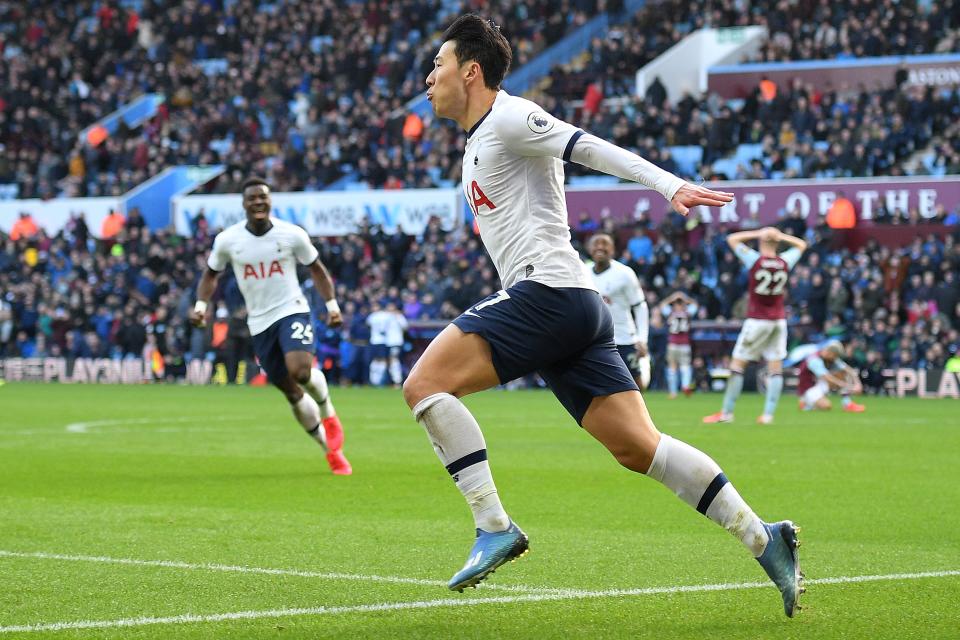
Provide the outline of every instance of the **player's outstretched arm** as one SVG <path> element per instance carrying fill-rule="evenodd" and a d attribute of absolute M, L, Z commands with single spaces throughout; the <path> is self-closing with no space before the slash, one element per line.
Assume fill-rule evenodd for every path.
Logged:
<path fill-rule="evenodd" d="M 206 314 L 208 305 L 214 292 L 221 273 L 212 269 L 207 267 L 201 277 L 197 290 L 197 299 L 194 308 L 189 311 L 188 316 L 189 320 L 197 327 L 202 327 L 206 325 Z"/>
<path fill-rule="evenodd" d="M 702 186 L 685 182 L 676 193 L 670 201 L 672 208 L 686 217 L 691 207 L 702 206 L 720 207 L 732 201 L 733 197 L 732 193 L 713 190 Z"/>
<path fill-rule="evenodd" d="M 494 116 L 493 125 L 498 136 L 509 149 L 523 156 L 550 156 L 577 163 L 601 172 L 645 185 L 661 193 L 680 214 L 687 215 L 691 206 L 721 206 L 733 200 L 733 194 L 712 190 L 702 186 L 693 185 L 633 153 L 575 127 L 544 112 L 534 103 L 522 101 L 526 108 L 507 110 Z"/>
<path fill-rule="evenodd" d="M 317 290 L 326 302 L 327 315 L 327 324 L 332 327 L 339 327 L 342 323 L 342 318 L 341 311 L 335 298 L 335 292 L 333 283 L 328 271 L 321 261 L 318 259 L 309 265 L 311 277 Z"/>
<path fill-rule="evenodd" d="M 637 182 L 656 190 L 664 196 L 675 210 L 683 215 L 688 215 L 691 207 L 700 206 L 721 206 L 733 200 L 733 193 L 715 191 L 699 185 L 693 185 L 653 164 L 640 156 L 590 134 L 582 134 L 576 141 L 570 157 L 573 161 L 601 172 Z"/>

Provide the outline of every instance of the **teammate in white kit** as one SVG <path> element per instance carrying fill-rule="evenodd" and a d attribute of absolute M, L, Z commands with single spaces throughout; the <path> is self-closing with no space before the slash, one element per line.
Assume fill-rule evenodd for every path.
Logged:
<path fill-rule="evenodd" d="M 402 368 L 400 358 L 404 341 L 404 333 L 408 326 L 407 320 L 397 307 L 396 302 L 387 302 L 385 309 L 381 309 L 378 304 L 374 302 L 374 310 L 367 318 L 367 323 L 370 327 L 371 331 L 370 343 L 372 351 L 372 359 L 370 367 L 369 378 L 371 384 L 376 386 L 384 383 L 384 373 L 388 372 L 393 385 L 399 385 L 402 381 Z"/>
<path fill-rule="evenodd" d="M 496 27 L 476 15 L 464 15 L 448 28 L 427 80 L 428 95 L 437 116 L 455 120 L 468 134 L 462 171 L 463 187 L 482 236 L 505 288 L 467 310 L 433 340 L 404 384 L 404 397 L 472 511 L 478 534 L 465 566 L 450 579 L 448 588 L 461 591 L 478 583 L 504 563 L 525 553 L 529 540 L 503 509 L 488 465 L 485 441 L 476 421 L 459 398 L 537 370 L 569 413 L 625 467 L 652 477 L 739 539 L 759 561 L 781 591 L 785 613 L 793 616 L 801 590 L 795 526 L 788 521 L 767 525 L 749 508 L 713 460 L 696 449 L 656 431 L 637 386 L 615 348 L 611 317 L 570 241 L 563 187 L 563 161 L 570 160 L 656 189 L 683 215 L 694 205 L 720 206 L 732 200 L 732 195 L 692 185 L 641 158 L 552 117 L 534 103 L 498 90 L 511 61 L 511 47 Z"/>
<path fill-rule="evenodd" d="M 189 317 L 198 326 L 203 326 L 208 305 L 222 271 L 231 263 L 248 311 L 248 324 L 257 356 L 270 381 L 284 393 L 299 423 L 326 451 L 326 457 L 333 474 L 350 476 L 352 469 L 343 452 L 343 430 L 330 398 L 327 382 L 322 372 L 314 367 L 315 343 L 309 308 L 301 290 L 297 274 L 297 264 L 308 265 L 315 286 L 326 302 L 329 326 L 337 327 L 342 321 L 331 279 L 307 233 L 298 226 L 270 217 L 271 208 L 270 187 L 261 178 L 249 178 L 243 185 L 243 205 L 247 219 L 227 228 L 217 235 L 198 287 L 196 304 Z"/>
<path fill-rule="evenodd" d="M 587 245 L 594 264 L 590 271 L 593 282 L 612 315 L 615 344 L 621 357 L 642 391 L 649 385 L 651 373 L 648 349 L 649 323 L 649 311 L 642 288 L 635 272 L 624 264 L 612 259 L 614 252 L 613 238 L 609 234 L 602 233 L 593 236 Z"/>

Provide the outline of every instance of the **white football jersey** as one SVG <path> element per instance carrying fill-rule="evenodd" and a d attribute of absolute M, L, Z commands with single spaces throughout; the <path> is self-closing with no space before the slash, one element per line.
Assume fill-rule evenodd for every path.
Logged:
<path fill-rule="evenodd" d="M 583 134 L 581 130 L 548 114 L 533 102 L 499 91 L 490 111 L 469 131 L 463 160 L 462 183 L 466 199 L 476 217 L 481 236 L 499 274 L 503 287 L 507 288 L 526 278 L 549 286 L 594 289 L 585 267 L 571 245 L 563 183 L 564 179 L 563 161 L 568 160 L 577 139 Z"/>
<path fill-rule="evenodd" d="M 634 307 L 645 303 L 645 298 L 637 277 L 633 270 L 618 261 L 611 261 L 609 268 L 599 274 L 591 267 L 589 272 L 596 287 L 610 311 L 613 319 L 615 343 L 619 345 L 635 344 L 637 341 L 646 343 L 649 335 L 638 335 L 637 327 L 633 314 Z M 644 308 L 643 313 L 649 313 Z"/>
<path fill-rule="evenodd" d="M 400 313 L 381 310 L 370 314 L 366 320 L 371 329 L 370 343 L 374 345 L 381 344 L 393 347 L 403 345 L 404 341 L 403 333 L 408 325 L 406 318 Z"/>
<path fill-rule="evenodd" d="M 309 265 L 318 258 L 318 253 L 305 230 L 298 226 L 272 217 L 273 227 L 266 233 L 258 237 L 245 228 L 246 220 L 230 226 L 216 236 L 207 263 L 212 270 L 221 271 L 231 264 L 248 311 L 248 325 L 252 336 L 261 333 L 279 319 L 297 313 L 309 313 L 309 307 L 301 289 L 297 275 L 297 264 Z"/>

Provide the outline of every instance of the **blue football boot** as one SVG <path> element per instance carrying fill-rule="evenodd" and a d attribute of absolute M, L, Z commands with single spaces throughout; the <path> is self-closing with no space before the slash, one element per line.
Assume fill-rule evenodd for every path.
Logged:
<path fill-rule="evenodd" d="M 797 537 L 799 530 L 790 520 L 763 525 L 769 535 L 769 541 L 763 553 L 757 560 L 780 591 L 783 599 L 785 614 L 789 617 L 802 608 L 798 603 L 800 595 L 806 590 L 803 586 L 803 573 L 801 572 L 797 550 L 800 544 Z"/>
<path fill-rule="evenodd" d="M 476 528 L 476 539 L 466 563 L 448 582 L 449 589 L 460 592 L 469 587 L 474 587 L 503 564 L 523 556 L 528 550 L 528 537 L 513 521 L 505 531 L 497 532 L 489 532 Z"/>

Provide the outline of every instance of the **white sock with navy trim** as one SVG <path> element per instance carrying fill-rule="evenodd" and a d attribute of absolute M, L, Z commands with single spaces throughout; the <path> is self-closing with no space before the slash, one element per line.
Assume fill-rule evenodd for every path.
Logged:
<path fill-rule="evenodd" d="M 310 381 L 302 386 L 318 404 L 320 412 L 321 418 L 326 419 L 336 414 L 335 410 L 330 397 L 328 385 L 324 374 L 318 369 L 312 367 L 311 372 Z"/>
<path fill-rule="evenodd" d="M 448 393 L 437 393 L 422 399 L 413 409 L 414 417 L 425 429 L 437 454 L 466 500 L 473 514 L 476 527 L 489 532 L 506 530 L 511 522 L 502 506 L 490 470 L 484 438 L 477 422 L 460 400 Z"/>
<path fill-rule="evenodd" d="M 312 437 L 326 450 L 327 447 L 325 433 L 321 426 L 321 421 L 320 408 L 314 399 L 309 394 L 305 393 L 296 403 L 291 404 L 294 415 L 305 431 Z"/>
<path fill-rule="evenodd" d="M 738 538 L 757 558 L 762 554 L 768 540 L 762 521 L 745 502 L 717 465 L 709 456 L 689 445 L 664 434 L 662 435 L 647 475 L 665 485 L 682 500 Z"/>

